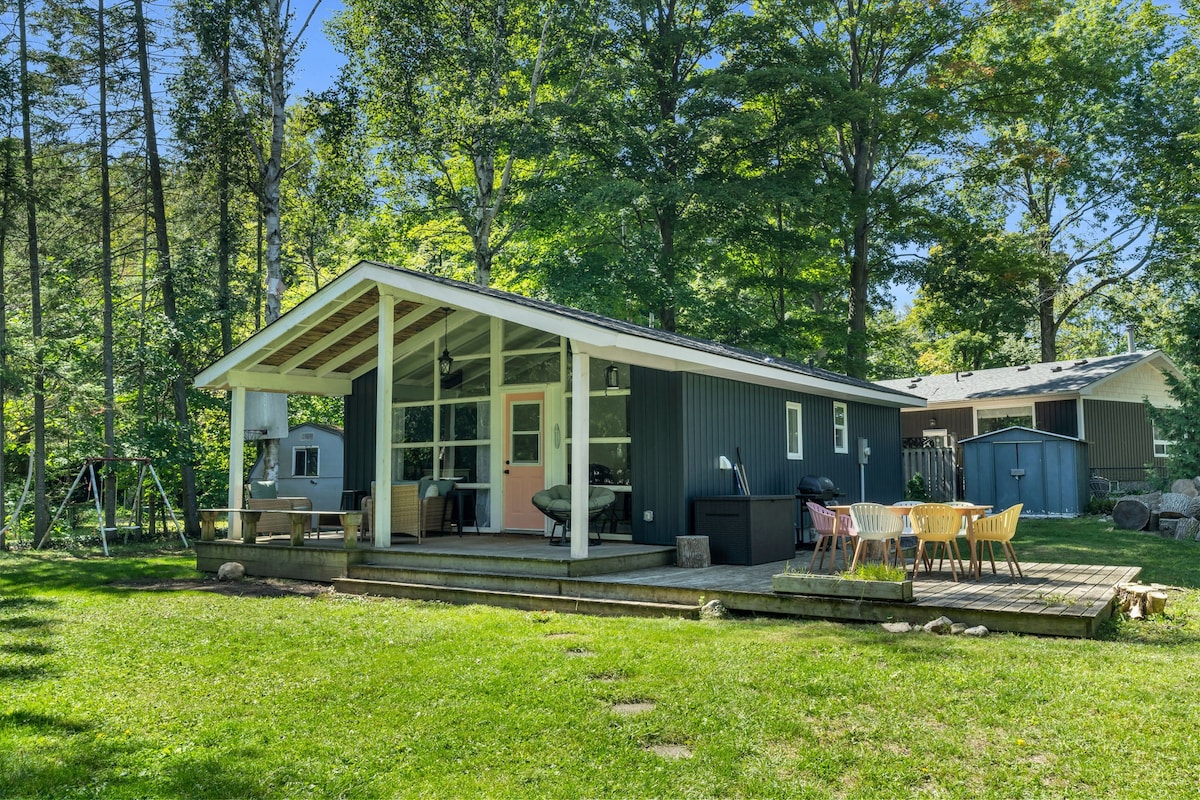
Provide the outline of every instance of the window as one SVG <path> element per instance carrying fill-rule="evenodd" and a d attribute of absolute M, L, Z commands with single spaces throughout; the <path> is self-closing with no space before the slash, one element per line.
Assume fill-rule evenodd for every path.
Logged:
<path fill-rule="evenodd" d="M 1153 435 L 1153 453 L 1156 458 L 1165 458 L 1169 456 L 1170 446 L 1174 443 L 1169 440 L 1166 440 L 1158 430 L 1154 426 Z"/>
<path fill-rule="evenodd" d="M 541 415 L 542 407 L 539 401 L 531 402 L 513 402 L 510 407 L 510 446 L 509 459 L 513 465 L 531 466 L 541 464 L 542 460 L 541 438 L 542 426 Z"/>
<path fill-rule="evenodd" d="M 833 413 L 834 453 L 848 453 L 847 418 L 847 403 L 834 401 L 833 406 Z"/>
<path fill-rule="evenodd" d="M 1033 405 L 1024 406 L 985 408 L 977 409 L 978 434 L 983 434 L 1016 426 L 1032 428 L 1034 424 Z"/>
<path fill-rule="evenodd" d="M 787 435 L 787 458 L 793 460 L 803 460 L 802 413 L 802 404 L 789 401 L 786 405 Z"/>
<path fill-rule="evenodd" d="M 318 457 L 319 447 L 293 447 L 293 477 L 315 477 L 319 476 L 318 467 L 319 461 Z"/>

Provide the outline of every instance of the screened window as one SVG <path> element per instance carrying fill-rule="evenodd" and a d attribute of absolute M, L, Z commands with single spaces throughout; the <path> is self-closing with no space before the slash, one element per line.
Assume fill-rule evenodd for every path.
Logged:
<path fill-rule="evenodd" d="M 847 416 L 847 406 L 845 402 L 833 402 L 833 413 L 834 453 L 848 453 Z"/>
<path fill-rule="evenodd" d="M 787 459 L 798 460 L 803 459 L 802 414 L 802 404 L 789 401 L 786 406 L 787 446 Z"/>
<path fill-rule="evenodd" d="M 1163 437 L 1160 431 L 1155 427 L 1153 431 L 1153 452 L 1155 457 L 1165 458 L 1169 456 L 1170 447 L 1173 443 Z"/>
<path fill-rule="evenodd" d="M 319 475 L 318 469 L 319 461 L 319 447 L 293 447 L 293 477 L 315 477 Z"/>

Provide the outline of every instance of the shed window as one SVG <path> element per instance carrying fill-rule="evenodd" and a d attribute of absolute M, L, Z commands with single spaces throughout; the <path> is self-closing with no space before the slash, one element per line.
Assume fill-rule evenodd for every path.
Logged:
<path fill-rule="evenodd" d="M 798 460 L 803 459 L 802 412 L 802 404 L 789 401 L 786 406 L 787 442 L 787 459 Z"/>
<path fill-rule="evenodd" d="M 293 447 L 293 477 L 315 477 L 319 475 L 318 469 L 319 459 L 319 447 Z"/>
<path fill-rule="evenodd" d="M 833 443 L 835 453 L 848 453 L 847 418 L 847 406 L 845 402 L 833 402 L 833 432 L 834 436 Z"/>

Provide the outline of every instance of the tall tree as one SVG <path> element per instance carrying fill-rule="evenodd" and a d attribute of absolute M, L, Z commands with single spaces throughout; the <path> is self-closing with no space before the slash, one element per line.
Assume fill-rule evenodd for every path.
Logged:
<path fill-rule="evenodd" d="M 30 310 L 32 345 L 34 446 L 30 457 L 34 459 L 34 542 L 39 546 L 48 538 L 50 518 L 46 492 L 45 378 L 42 351 L 43 323 L 41 301 L 41 270 L 38 246 L 38 213 L 35 189 L 35 165 L 32 128 L 31 78 L 29 68 L 28 30 L 25 0 L 18 0 L 19 67 L 26 217 L 26 232 L 30 281 Z"/>
<path fill-rule="evenodd" d="M 848 337 L 843 370 L 862 377 L 867 369 L 869 300 L 872 287 L 894 277 L 887 272 L 891 247 L 919 235 L 904 229 L 921 216 L 918 203 L 932 190 L 939 176 L 934 160 L 948 134 L 965 123 L 956 109 L 953 92 L 966 77 L 956 73 L 955 54 L 979 24 L 984 12 L 970 0 L 929 3 L 921 0 L 812 0 L 799 6 L 783 0 L 768 0 L 761 11 L 775 22 L 786 39 L 795 42 L 795 58 L 807 68 L 814 113 L 827 122 L 815 142 L 828 186 L 840 192 L 839 213 L 842 246 L 848 270 Z"/>
<path fill-rule="evenodd" d="M 991 78 L 974 99 L 983 126 L 964 142 L 964 187 L 976 208 L 990 207 L 989 215 L 1001 226 L 1014 227 L 1036 257 L 1036 275 L 1030 284 L 1043 361 L 1057 360 L 1059 329 L 1088 300 L 1126 282 L 1159 257 L 1159 201 L 1144 176 L 1162 174 L 1151 166 L 1171 147 L 1175 126 L 1151 100 L 1152 72 L 1167 54 L 1167 16 L 1149 4 L 1111 0 L 1050 0 L 1029 5 L 1025 14 L 989 28 L 973 52 L 975 64 Z"/>
<path fill-rule="evenodd" d="M 450 213 L 469 238 L 474 282 L 488 286 L 496 256 L 523 223 L 512 203 L 541 172 L 533 157 L 546 155 L 545 131 L 538 111 L 545 94 L 554 88 L 543 85 L 547 75 L 559 72 L 558 58 L 574 41 L 573 32 L 587 25 L 592 3 L 582 0 L 547 5 L 516 0 L 350 0 L 333 27 L 341 48 L 350 56 L 342 82 L 361 96 L 370 134 L 389 163 L 400 204 L 422 218 L 439 219 Z"/>
<path fill-rule="evenodd" d="M 172 264 L 162 166 L 159 153 L 149 62 L 149 44 L 142 0 L 133 0 L 146 152 L 149 172 L 150 196 L 155 238 L 156 266 L 161 286 L 164 316 L 171 327 L 170 352 L 179 367 L 172 380 L 172 394 L 178 442 L 186 533 L 194 536 L 199 534 L 197 495 L 186 377 L 192 370 L 181 341 L 176 295 L 176 278 Z"/>

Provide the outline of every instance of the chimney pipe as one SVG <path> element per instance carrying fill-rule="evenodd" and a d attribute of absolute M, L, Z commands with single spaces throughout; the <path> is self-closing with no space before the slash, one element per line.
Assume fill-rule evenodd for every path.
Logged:
<path fill-rule="evenodd" d="M 1134 336 L 1135 332 L 1135 327 L 1131 324 L 1126 326 L 1125 331 L 1126 335 L 1127 353 L 1134 353 L 1136 349 L 1135 346 L 1135 340 Z"/>

